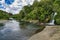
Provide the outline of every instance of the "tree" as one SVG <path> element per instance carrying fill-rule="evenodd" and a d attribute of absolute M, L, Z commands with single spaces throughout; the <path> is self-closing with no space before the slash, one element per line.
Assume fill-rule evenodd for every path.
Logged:
<path fill-rule="evenodd" d="M 11 14 L 4 11 L 0 10 L 0 19 L 8 19 L 13 15 L 9 15 Z"/>
<path fill-rule="evenodd" d="M 60 0 L 55 0 L 55 1 L 53 5 L 53 9 L 57 14 L 55 17 L 55 24 L 60 25 Z"/>
<path fill-rule="evenodd" d="M 44 22 L 45 21 L 47 22 L 49 20 L 50 20 L 51 15 L 53 12 L 52 8 L 53 9 L 52 7 L 53 3 L 52 5 L 51 1 L 45 0 L 44 2 L 44 0 L 39 2 L 36 0 L 35 1 L 32 6 L 33 10 L 31 12 L 27 12 L 29 13 L 25 16 L 25 19 L 38 20 L 40 21 L 38 22 Z M 46 21 L 46 20 L 48 17 L 48 20 Z M 29 9 L 29 8 L 28 7 L 28 9 Z"/>
<path fill-rule="evenodd" d="M 55 11 L 60 16 L 60 1 L 59 0 L 42 0 L 39 2 L 37 0 L 34 1 L 33 5 L 27 5 L 23 7 L 23 9 L 19 12 L 18 17 L 15 17 L 19 19 L 24 19 L 24 20 L 39 20 L 40 23 L 46 23 L 46 22 L 49 22 L 52 19 L 53 16 L 51 16 L 55 14 Z M 56 20 L 57 18 L 55 20 L 58 23 Z M 59 21 L 60 19 L 58 20 Z M 17 15 L 16 15 L 17 16 Z M 19 17 L 19 18 L 18 17 Z"/>

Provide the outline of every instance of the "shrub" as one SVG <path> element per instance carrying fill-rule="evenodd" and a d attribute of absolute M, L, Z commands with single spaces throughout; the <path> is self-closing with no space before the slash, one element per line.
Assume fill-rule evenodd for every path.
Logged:
<path fill-rule="evenodd" d="M 60 15 L 56 15 L 55 18 L 55 24 L 60 25 Z"/>

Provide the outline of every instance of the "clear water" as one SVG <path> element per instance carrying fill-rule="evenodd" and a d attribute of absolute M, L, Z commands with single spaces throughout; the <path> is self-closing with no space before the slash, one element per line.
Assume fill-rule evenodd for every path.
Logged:
<path fill-rule="evenodd" d="M 20 23 L 15 20 L 9 20 L 11 21 L 6 21 L 8 22 L 4 23 L 5 24 L 1 30 L 0 28 L 0 40 L 26 40 L 34 34 L 37 29 L 38 29 L 40 28 L 35 28 L 32 24 L 24 25 L 18 25 L 22 23 Z M 23 26 L 23 28 L 20 27 Z M 26 27 L 25 28 L 25 26 L 26 26 Z"/>

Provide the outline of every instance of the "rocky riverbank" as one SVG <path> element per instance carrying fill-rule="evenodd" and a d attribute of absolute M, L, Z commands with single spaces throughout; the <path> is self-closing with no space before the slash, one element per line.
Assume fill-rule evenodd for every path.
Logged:
<path fill-rule="evenodd" d="M 42 31 L 41 32 L 36 34 L 32 36 L 29 40 L 60 40 L 60 26 L 46 26 L 46 28 Z"/>

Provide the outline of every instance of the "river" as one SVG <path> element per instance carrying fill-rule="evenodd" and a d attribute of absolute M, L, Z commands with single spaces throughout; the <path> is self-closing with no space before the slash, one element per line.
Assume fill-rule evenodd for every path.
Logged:
<path fill-rule="evenodd" d="M 28 24 L 25 23 L 24 25 L 20 24 L 24 22 L 19 22 L 15 20 L 10 20 L 6 22 L 5 21 L 4 26 L 3 25 L 1 29 L 0 27 L 0 40 L 26 40 L 30 38 L 31 36 L 35 34 L 35 31 L 39 29 L 39 28 L 34 25 L 30 23 L 31 24 L 27 23 Z"/>

